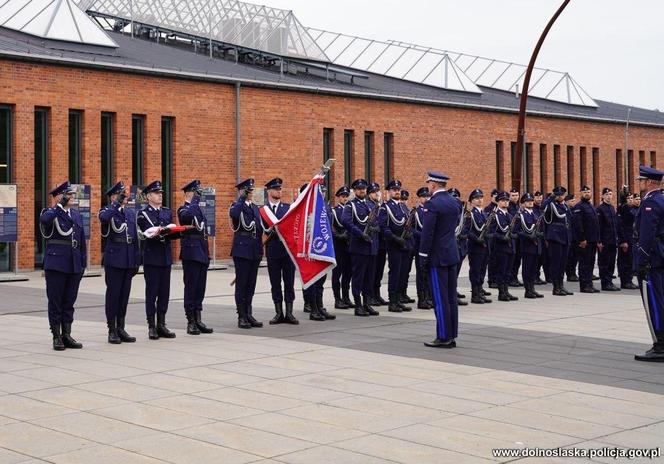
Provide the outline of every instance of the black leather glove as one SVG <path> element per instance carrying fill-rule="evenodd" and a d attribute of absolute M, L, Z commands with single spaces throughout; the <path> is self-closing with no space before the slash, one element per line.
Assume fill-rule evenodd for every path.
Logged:
<path fill-rule="evenodd" d="M 411 239 L 413 237 L 413 233 L 408 231 L 406 231 L 404 235 L 404 238 L 407 240 Z"/>
<path fill-rule="evenodd" d="M 362 236 L 362 238 L 365 242 L 372 243 L 372 237 L 367 233 L 363 233 Z"/>
<path fill-rule="evenodd" d="M 651 267 L 649 263 L 640 263 L 637 269 L 637 275 L 639 279 L 644 280 L 648 275 L 650 271 Z"/>
<path fill-rule="evenodd" d="M 200 187 L 193 191 L 195 196 L 201 197 L 203 193 L 203 191 Z"/>
<path fill-rule="evenodd" d="M 372 233 L 379 233 L 381 230 L 379 226 L 370 226 L 370 229 Z"/>
<path fill-rule="evenodd" d="M 128 196 L 124 193 L 126 192 L 121 192 L 118 197 L 118 200 L 117 200 L 120 205 L 122 205 L 124 201 L 127 197 Z"/>
<path fill-rule="evenodd" d="M 62 196 L 59 202 L 59 203 L 62 207 L 66 207 L 70 201 L 70 196 L 69 196 L 65 194 L 65 195 Z"/>
<path fill-rule="evenodd" d="M 463 241 L 468 239 L 468 235 L 462 234 L 461 234 L 457 237 L 459 241 Z"/>
<path fill-rule="evenodd" d="M 406 240 L 403 238 L 398 236 L 394 236 L 393 239 L 393 241 L 402 247 L 405 247 L 406 243 Z"/>

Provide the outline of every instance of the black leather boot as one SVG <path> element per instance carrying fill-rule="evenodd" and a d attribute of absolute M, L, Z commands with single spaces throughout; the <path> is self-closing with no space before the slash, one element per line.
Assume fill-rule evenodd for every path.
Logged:
<path fill-rule="evenodd" d="M 176 338 L 176 334 L 172 332 L 167 328 L 165 316 L 167 315 L 163 314 L 157 313 L 157 332 L 160 338 L 167 338 L 169 339 Z"/>
<path fill-rule="evenodd" d="M 52 333 L 53 339 L 53 349 L 57 351 L 62 351 L 66 348 L 63 341 L 61 333 L 61 329 L 59 325 L 51 325 L 50 329 Z"/>
<path fill-rule="evenodd" d="M 79 349 L 83 348 L 83 345 L 71 337 L 71 329 L 72 323 L 62 323 L 62 339 L 64 344 L 66 348 Z"/>
<path fill-rule="evenodd" d="M 499 292 L 498 300 L 501 301 L 507 302 L 511 301 L 507 290 L 507 284 L 500 284 L 498 288 Z"/>
<path fill-rule="evenodd" d="M 365 309 L 363 304 L 362 303 L 362 298 L 360 297 L 356 297 L 355 299 L 354 312 L 355 316 L 362 317 L 369 317 L 370 315 Z"/>
<path fill-rule="evenodd" d="M 200 335 L 200 331 L 196 323 L 196 319 L 194 313 L 189 312 L 191 313 L 186 313 L 187 324 L 187 328 L 186 330 L 188 335 Z"/>
<path fill-rule="evenodd" d="M 111 344 L 121 344 L 122 342 L 117 332 L 117 327 L 116 320 L 114 319 L 110 321 L 107 321 L 108 333 L 108 343 Z"/>
<path fill-rule="evenodd" d="M 121 317 L 117 317 L 117 333 L 119 337 L 123 343 L 132 343 L 136 342 L 136 338 L 132 336 L 125 331 L 125 316 Z"/>
<path fill-rule="evenodd" d="M 253 316 L 253 311 L 252 304 L 248 304 L 247 307 L 247 319 L 253 328 L 261 328 L 263 327 L 263 323 L 256 320 Z"/>
<path fill-rule="evenodd" d="M 288 324 L 294 325 L 298 325 L 299 321 L 294 317 L 293 312 L 293 303 L 291 302 L 287 302 L 285 303 L 286 307 L 286 311 L 284 319 L 284 322 Z"/>
<path fill-rule="evenodd" d="M 568 290 L 564 287 L 564 282 L 563 284 L 562 278 L 559 283 L 560 289 L 567 295 L 573 295 L 574 293 Z"/>
<path fill-rule="evenodd" d="M 486 305 L 487 304 L 492 303 L 492 300 L 486 297 L 491 295 L 491 292 L 486 291 L 482 288 L 481 284 L 479 287 L 480 295 Z"/>
<path fill-rule="evenodd" d="M 491 296 L 492 294 L 492 293 L 482 288 L 482 286 L 480 286 L 480 287 L 482 291 L 482 295 L 485 296 Z"/>
<path fill-rule="evenodd" d="M 318 300 L 316 296 L 312 296 L 310 299 L 309 304 L 311 308 L 311 312 L 309 316 L 310 320 L 321 322 L 327 320 L 318 305 Z"/>
<path fill-rule="evenodd" d="M 276 325 L 281 324 L 285 322 L 283 310 L 283 306 L 281 302 L 277 303 L 275 303 L 275 314 L 274 318 L 269 321 L 270 326 L 271 325 Z"/>
<path fill-rule="evenodd" d="M 245 329 L 251 329 L 252 327 L 250 323 L 247 318 L 246 309 L 246 305 L 244 304 L 240 304 L 237 309 L 238 319 L 238 328 Z"/>
<path fill-rule="evenodd" d="M 344 310 L 350 308 L 350 306 L 345 303 L 341 297 L 338 289 L 334 294 L 334 308 L 336 309 L 340 309 Z"/>
<path fill-rule="evenodd" d="M 308 299 L 305 294 L 304 290 L 302 291 L 303 295 L 304 304 L 303 311 L 305 313 L 309 313 L 311 312 L 311 308 L 310 303 Z"/>
<path fill-rule="evenodd" d="M 524 287 L 525 291 L 524 298 L 529 299 L 534 299 L 538 298 L 534 290 L 534 284 L 529 282 L 524 282 Z"/>
<path fill-rule="evenodd" d="M 389 304 L 382 296 L 380 292 L 380 287 L 376 289 L 375 294 L 375 298 L 374 298 L 376 307 L 377 306 L 385 306 Z"/>
<path fill-rule="evenodd" d="M 404 302 L 406 301 L 406 298 L 403 293 L 402 295 L 396 294 L 395 299 L 396 297 L 396 302 L 403 312 L 408 312 L 412 311 L 412 308 L 408 306 L 405 306 Z"/>
<path fill-rule="evenodd" d="M 654 346 L 642 355 L 638 355 L 638 354 L 634 356 L 635 360 L 645 362 L 664 362 L 664 350 L 658 348 Z"/>
<path fill-rule="evenodd" d="M 379 311 L 375 310 L 369 302 L 370 300 L 370 296 L 364 296 L 363 298 L 364 304 L 363 306 L 365 311 L 371 316 L 377 316 L 379 315 Z"/>
<path fill-rule="evenodd" d="M 417 305 L 417 309 L 425 309 L 423 310 L 430 309 L 428 303 L 426 299 L 425 292 L 421 291 L 418 292 Z"/>
<path fill-rule="evenodd" d="M 553 287 L 552 294 L 555 296 L 567 296 L 566 292 L 562 290 L 562 279 L 558 280 L 557 279 L 553 281 Z"/>
<path fill-rule="evenodd" d="M 200 310 L 196 310 L 195 315 L 196 324 L 199 330 L 202 334 L 209 334 L 214 332 L 213 328 L 207 327 L 202 321 L 202 310 L 198 309 Z"/>
<path fill-rule="evenodd" d="M 437 338 L 431 342 L 424 342 L 424 345 L 428 347 L 448 349 L 451 349 L 456 347 L 456 343 L 454 339 L 447 340 L 443 340 Z"/>
<path fill-rule="evenodd" d="M 426 299 L 429 307 L 428 309 L 434 309 L 434 305 L 432 292 L 430 288 L 426 289 L 428 290 L 425 290 L 426 295 Z"/>
<path fill-rule="evenodd" d="M 484 300 L 480 293 L 482 288 L 475 284 L 472 287 L 471 299 L 471 303 L 476 304 L 484 304 Z"/>
<path fill-rule="evenodd" d="M 155 318 L 154 314 L 153 316 L 147 318 L 148 328 L 149 339 L 152 340 L 157 340 L 159 339 L 159 335 L 156 329 Z"/>
<path fill-rule="evenodd" d="M 343 303 L 347 305 L 349 309 L 354 307 L 353 303 L 350 298 L 349 293 L 349 289 L 342 289 L 342 299 Z"/>
<path fill-rule="evenodd" d="M 401 308 L 396 301 L 397 297 L 394 293 L 390 293 L 388 296 L 389 300 L 388 309 L 389 312 L 399 313 L 403 312 Z"/>

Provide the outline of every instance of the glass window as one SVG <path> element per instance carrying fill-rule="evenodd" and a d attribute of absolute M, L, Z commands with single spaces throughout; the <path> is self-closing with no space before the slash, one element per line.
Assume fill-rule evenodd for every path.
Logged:
<path fill-rule="evenodd" d="M 580 173 L 580 182 L 581 186 L 588 185 L 587 158 L 587 152 L 586 147 L 580 147 L 579 155 Z"/>
<path fill-rule="evenodd" d="M 567 182 L 568 184 L 567 189 L 569 193 L 574 193 L 577 191 L 576 188 L 574 172 L 575 172 L 574 151 L 574 147 L 568 144 L 567 149 L 567 177 L 568 175 Z"/>
<path fill-rule="evenodd" d="M 592 163 L 593 189 L 594 203 L 598 204 L 600 192 L 600 164 L 599 157 L 600 153 L 599 148 L 593 146 L 592 151 Z"/>
<path fill-rule="evenodd" d="M 174 145 L 174 119 L 169 117 L 164 117 L 162 120 L 162 153 L 161 157 L 162 175 L 162 187 L 164 192 L 163 199 L 163 206 L 170 207 L 172 202 L 173 188 L 172 189 L 173 173 Z"/>
<path fill-rule="evenodd" d="M 344 130 L 344 177 L 346 185 L 350 185 L 353 179 L 352 178 L 353 174 L 352 170 L 353 166 L 352 162 L 352 158 L 354 150 L 354 134 L 352 130 Z"/>
<path fill-rule="evenodd" d="M 624 180 L 625 170 L 623 151 L 620 149 L 616 149 L 615 165 L 616 167 L 616 191 L 619 192 L 625 184 L 625 178 Z"/>
<path fill-rule="evenodd" d="M 561 180 L 561 167 L 562 169 L 561 160 L 561 154 L 560 145 L 554 145 L 554 188 L 562 185 Z"/>
<path fill-rule="evenodd" d="M 548 155 L 547 144 L 540 144 L 540 186 L 539 188 L 542 193 L 545 193 L 549 191 L 549 176 Z"/>
<path fill-rule="evenodd" d="M 630 149 L 627 152 L 627 164 L 628 162 L 627 170 L 627 174 L 628 178 L 626 183 L 630 191 L 633 191 L 634 187 L 635 179 L 635 168 L 634 151 Z"/>
<path fill-rule="evenodd" d="M 373 182 L 374 176 L 373 177 L 374 167 L 374 132 L 366 131 L 364 137 L 364 143 L 365 151 L 364 155 L 365 173 L 365 177 L 369 183 Z"/>
<path fill-rule="evenodd" d="M 35 218 L 34 222 L 35 232 L 35 267 L 40 269 L 43 265 L 44 245 L 44 239 L 41 233 L 39 218 L 42 210 L 48 206 L 47 196 L 49 191 L 48 184 L 49 133 L 49 110 L 44 108 L 36 108 L 34 118 L 34 187 L 35 191 L 34 198 L 34 210 Z"/>
<path fill-rule="evenodd" d="M 144 185 L 144 159 L 145 137 L 145 116 L 135 115 L 132 118 L 132 183 L 135 185 Z"/>
<path fill-rule="evenodd" d="M 12 183 L 12 137 L 13 133 L 12 126 L 12 112 L 10 107 L 0 105 L 0 183 Z M 9 242 L 0 242 L 0 272 L 7 272 L 11 270 L 11 248 Z"/>
<path fill-rule="evenodd" d="M 504 145 L 503 141 L 496 141 L 496 187 L 501 190 L 505 189 L 504 188 Z"/>
<path fill-rule="evenodd" d="M 532 143 L 527 143 L 525 153 L 525 165 L 523 171 L 525 175 L 525 179 L 523 179 L 522 184 L 523 188 L 522 193 L 525 191 L 533 193 L 534 181 L 534 171 L 533 152 L 533 148 Z"/>
<path fill-rule="evenodd" d="M 650 151 L 650 166 L 654 168 L 656 168 L 657 160 L 656 151 Z"/>
<path fill-rule="evenodd" d="M 325 128 L 323 131 L 323 163 L 327 162 L 329 159 L 333 158 L 333 129 Z M 329 201 L 334 194 L 333 177 L 331 172 L 325 177 L 325 183 L 327 188 L 327 192 L 326 199 Z"/>
<path fill-rule="evenodd" d="M 77 184 L 81 183 L 82 173 L 81 162 L 82 164 L 82 118 L 83 116 L 81 111 L 69 110 L 69 182 Z"/>
<path fill-rule="evenodd" d="M 394 171 L 394 133 L 384 133 L 384 179 L 386 186 L 392 178 Z"/>
<path fill-rule="evenodd" d="M 113 171 L 115 142 L 114 137 L 114 123 L 115 115 L 111 113 L 102 113 L 101 118 L 101 193 L 102 203 L 104 204 L 108 201 L 105 192 L 114 184 L 114 169 Z"/>

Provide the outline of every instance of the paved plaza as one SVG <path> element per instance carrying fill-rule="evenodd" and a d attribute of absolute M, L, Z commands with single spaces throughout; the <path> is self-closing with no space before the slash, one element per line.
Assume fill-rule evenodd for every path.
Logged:
<path fill-rule="evenodd" d="M 182 299 L 182 272 L 174 270 L 168 324 L 178 334 L 175 340 L 148 341 L 144 317 L 142 276 L 135 277 L 128 317 L 128 331 L 139 338 L 137 344 L 108 345 L 103 306 L 104 278 L 86 278 L 82 283 L 72 335 L 84 344 L 84 349 L 53 352 L 47 320 L 43 278 L 35 272 L 28 281 L 0 285 L 0 463 L 281 463 L 415 463 L 419 464 L 505 462 L 535 463 L 614 462 L 664 462 L 664 458 L 633 460 L 494 457 L 493 448 L 656 448 L 664 443 L 664 365 L 635 363 L 633 354 L 647 349 L 651 341 L 638 292 L 551 297 L 550 287 L 538 287 L 547 297 L 508 304 L 495 301 L 489 305 L 461 307 L 458 348 L 450 351 L 425 348 L 422 342 L 434 338 L 433 311 L 390 314 L 383 307 L 379 318 L 356 318 L 351 311 L 335 311 L 338 320 L 322 323 L 310 322 L 301 311 L 301 293 L 296 304 L 300 326 L 268 326 L 272 307 L 266 270 L 261 268 L 253 312 L 266 328 L 243 331 L 236 328 L 231 270 L 210 272 L 204 320 L 216 330 L 212 335 L 186 336 Z M 465 269 L 460 282 L 462 292 L 470 293 Z M 328 310 L 333 307 L 330 290 L 325 297 Z"/>

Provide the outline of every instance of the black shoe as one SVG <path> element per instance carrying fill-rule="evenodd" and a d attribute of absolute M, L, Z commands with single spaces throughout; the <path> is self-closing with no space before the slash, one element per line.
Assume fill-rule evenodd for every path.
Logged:
<path fill-rule="evenodd" d="M 157 340 L 159 339 L 159 335 L 156 329 L 155 318 L 154 314 L 153 316 L 147 318 L 149 339 L 152 340 Z"/>
<path fill-rule="evenodd" d="M 507 302 L 511 301 L 508 291 L 508 287 L 507 284 L 503 284 L 499 285 L 499 293 L 498 300 L 500 301 Z"/>
<path fill-rule="evenodd" d="M 374 309 L 371 304 L 367 304 L 370 299 L 371 298 L 365 297 L 364 300 L 363 308 L 365 312 L 366 312 L 371 316 L 378 316 L 379 312 Z"/>
<path fill-rule="evenodd" d="M 125 317 L 117 317 L 117 333 L 119 337 L 123 343 L 132 343 L 136 342 L 136 338 L 128 334 L 125 330 Z"/>
<path fill-rule="evenodd" d="M 459 299 L 457 299 L 457 305 L 460 306 L 468 306 L 469 303 L 466 301 Z"/>
<path fill-rule="evenodd" d="M 247 319 L 253 328 L 261 328 L 263 327 L 263 323 L 256 320 L 253 316 L 253 309 L 251 304 L 248 304 L 247 307 L 246 316 L 247 314 Z"/>
<path fill-rule="evenodd" d="M 616 287 L 612 282 L 611 284 L 605 285 L 602 286 L 602 291 L 607 291 L 614 292 L 621 291 L 620 288 Z"/>
<path fill-rule="evenodd" d="M 323 316 L 324 316 L 325 320 L 335 320 L 337 315 L 331 314 L 326 310 L 326 308 L 320 308 L 320 311 Z"/>
<path fill-rule="evenodd" d="M 477 285 L 472 285 L 471 292 L 471 303 L 476 304 L 484 304 L 484 299 L 482 295 L 481 294 L 481 287 Z"/>
<path fill-rule="evenodd" d="M 457 299 L 465 299 L 466 297 L 466 295 L 464 294 L 462 294 L 457 291 Z"/>
<path fill-rule="evenodd" d="M 568 276 L 567 279 L 568 282 L 579 282 L 579 278 L 578 276 L 573 274 Z"/>
<path fill-rule="evenodd" d="M 592 280 L 595 281 L 599 281 L 600 279 L 600 277 L 596 275 L 593 275 Z"/>
<path fill-rule="evenodd" d="M 294 317 L 293 312 L 293 302 L 286 302 L 286 312 L 284 318 L 284 322 L 288 324 L 294 325 L 298 325 L 299 321 Z"/>
<path fill-rule="evenodd" d="M 634 290 L 636 290 L 640 288 L 632 282 L 630 280 L 629 282 L 621 284 L 621 289 Z"/>
<path fill-rule="evenodd" d="M 580 289 L 580 292 L 583 293 L 590 293 L 588 294 L 600 293 L 600 290 L 596 288 L 592 285 L 588 286 L 585 286 Z"/>
<path fill-rule="evenodd" d="M 561 280 L 560 285 L 560 289 L 567 295 L 565 296 L 570 296 L 574 294 L 575 293 L 565 288 L 563 283 Z"/>
<path fill-rule="evenodd" d="M 547 282 L 538 277 L 535 281 L 535 285 L 546 285 L 547 283 Z"/>
<path fill-rule="evenodd" d="M 509 282 L 508 287 L 518 288 L 516 287 L 522 287 L 523 285 L 524 284 L 517 279 L 513 279 Z"/>
<path fill-rule="evenodd" d="M 82 349 L 83 345 L 71 337 L 71 323 L 62 323 L 62 340 L 66 348 L 75 349 Z"/>
<path fill-rule="evenodd" d="M 427 298 L 425 292 L 418 292 L 417 307 L 417 309 L 421 309 L 425 310 L 430 309 Z"/>
<path fill-rule="evenodd" d="M 238 317 L 238 328 L 243 329 L 251 329 L 252 327 L 251 323 L 248 321 L 246 311 L 246 305 L 244 304 L 240 304 L 237 309 Z"/>
<path fill-rule="evenodd" d="M 187 315 L 186 313 L 187 323 L 187 328 L 186 330 L 187 334 L 192 335 L 200 335 L 200 331 L 196 323 L 196 319 L 194 313 L 188 313 Z"/>
<path fill-rule="evenodd" d="M 308 302 L 306 298 L 304 302 L 303 312 L 306 313 L 310 313 L 311 311 L 311 307 L 309 302 Z"/>
<path fill-rule="evenodd" d="M 376 306 L 384 306 L 388 305 L 388 301 L 385 300 L 381 295 L 379 290 L 377 290 L 375 294 L 375 296 Z"/>
<path fill-rule="evenodd" d="M 276 325 L 284 323 L 285 321 L 283 310 L 283 306 L 281 302 L 277 303 L 275 303 L 275 311 L 276 315 L 269 322 L 270 325 Z"/>
<path fill-rule="evenodd" d="M 310 320 L 322 322 L 326 320 L 325 316 L 321 311 L 316 297 L 311 297 L 309 304 L 311 309 L 309 317 Z"/>
<path fill-rule="evenodd" d="M 342 291 L 342 297 L 341 299 L 344 304 L 347 305 L 348 309 L 352 308 L 354 307 L 353 303 L 350 299 L 348 291 Z"/>
<path fill-rule="evenodd" d="M 499 285 L 498 284 L 493 282 L 489 282 L 489 285 L 488 283 L 489 288 L 495 289 L 499 289 Z"/>
<path fill-rule="evenodd" d="M 653 347 L 642 355 L 634 355 L 634 359 L 638 361 L 649 362 L 664 362 L 664 351 L 658 351 Z"/>
<path fill-rule="evenodd" d="M 562 290 L 562 282 L 553 281 L 553 286 L 552 295 L 557 296 L 568 296 L 566 292 Z"/>
<path fill-rule="evenodd" d="M 108 343 L 111 344 L 120 344 L 123 342 L 122 341 L 118 335 L 117 331 L 117 327 L 116 320 L 114 319 L 110 321 L 107 321 L 108 333 Z"/>
<path fill-rule="evenodd" d="M 53 325 L 52 327 L 51 325 L 51 330 L 53 337 L 53 349 L 57 351 L 62 351 L 66 348 L 62 339 L 60 326 L 57 326 Z"/>
<path fill-rule="evenodd" d="M 492 294 L 492 293 L 486 290 L 481 287 L 480 287 L 483 296 L 491 296 Z"/>
<path fill-rule="evenodd" d="M 176 338 L 176 334 L 170 331 L 167 327 L 165 319 L 165 314 L 157 313 L 157 332 L 160 338 L 167 338 L 169 339 Z"/>
<path fill-rule="evenodd" d="M 535 299 L 539 298 L 535 295 L 535 293 L 530 290 L 531 289 L 526 289 L 524 296 L 525 299 Z"/>
<path fill-rule="evenodd" d="M 428 347 L 441 348 L 449 349 L 454 348 L 456 347 L 456 343 L 454 339 L 449 340 L 445 340 L 439 339 L 438 338 L 430 342 L 424 342 L 424 345 Z"/>
<path fill-rule="evenodd" d="M 335 298 L 335 301 L 334 308 L 337 309 L 345 310 L 350 308 L 343 300 Z"/>
<path fill-rule="evenodd" d="M 203 310 L 199 309 L 195 311 L 195 318 L 196 324 L 201 334 L 209 334 L 214 332 L 213 328 L 207 327 L 202 321 L 202 311 Z"/>
<path fill-rule="evenodd" d="M 389 300 L 388 311 L 391 312 L 395 313 L 399 313 L 403 312 L 400 305 L 396 302 L 396 295 L 392 294 L 389 295 Z"/>
<path fill-rule="evenodd" d="M 355 304 L 354 307 L 354 315 L 360 317 L 369 317 L 370 315 L 364 308 L 364 306 L 361 301 L 361 298 L 356 298 Z"/>

